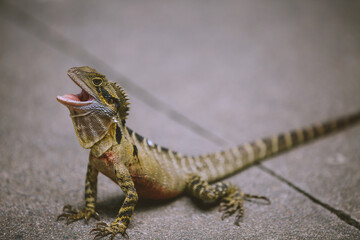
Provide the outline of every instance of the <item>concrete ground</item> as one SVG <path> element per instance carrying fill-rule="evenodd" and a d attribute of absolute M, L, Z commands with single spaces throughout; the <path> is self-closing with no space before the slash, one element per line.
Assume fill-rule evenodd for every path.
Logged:
<path fill-rule="evenodd" d="M 55 96 L 67 93 L 76 93 L 80 90 L 66 75 L 67 68 L 88 65 L 107 75 L 109 79 L 118 81 L 128 92 L 132 103 L 128 125 L 159 144 L 187 154 L 206 153 L 355 111 L 360 109 L 360 1 L 289 1 L 285 0 L 265 1 L 254 0 L 242 1 L 123 1 L 9 0 L 0 2 L 0 117 L 0 239 L 90 239 L 89 230 L 96 224 L 94 219 L 87 226 L 82 220 L 70 225 L 54 221 L 65 203 L 83 207 L 84 182 L 88 152 L 78 144 L 67 109 L 56 101 Z M 233 224 L 233 217 L 222 221 L 216 207 L 204 207 L 185 196 L 169 201 L 153 201 L 141 200 L 137 207 L 128 231 L 130 239 L 360 239 L 360 124 L 347 130 L 273 158 L 232 176 L 229 180 L 247 192 L 269 196 L 272 202 L 271 206 L 247 202 L 245 214 L 239 227 Z M 98 211 L 102 219 L 108 223 L 115 217 L 124 197 L 120 189 L 105 177 L 99 176 Z"/>

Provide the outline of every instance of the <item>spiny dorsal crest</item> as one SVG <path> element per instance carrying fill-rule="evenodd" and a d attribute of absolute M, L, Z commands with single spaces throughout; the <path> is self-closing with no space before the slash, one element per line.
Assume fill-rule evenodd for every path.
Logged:
<path fill-rule="evenodd" d="M 117 107 L 119 116 L 122 121 L 125 121 L 128 115 L 129 107 L 130 103 L 129 102 L 128 97 L 124 89 L 115 82 L 110 82 L 110 84 L 113 88 L 115 91 L 118 98 L 118 105 Z"/>

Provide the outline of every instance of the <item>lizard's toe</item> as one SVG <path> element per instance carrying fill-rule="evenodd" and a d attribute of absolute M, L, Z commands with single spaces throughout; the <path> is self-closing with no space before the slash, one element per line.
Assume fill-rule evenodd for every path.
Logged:
<path fill-rule="evenodd" d="M 221 219 L 223 220 L 228 217 L 236 213 L 237 212 L 236 216 L 235 217 L 235 224 L 238 225 L 240 220 L 243 215 L 244 211 L 243 202 L 243 198 L 240 196 L 232 196 L 232 198 L 226 197 L 228 198 L 223 199 L 223 200 L 220 205 L 219 210 L 221 212 L 223 212 Z"/>
<path fill-rule="evenodd" d="M 122 236 L 128 239 L 128 236 L 126 232 L 126 227 L 124 224 L 117 222 L 113 222 L 113 223 L 109 225 L 103 222 L 98 222 L 100 223 L 97 223 L 95 228 L 93 228 L 90 232 L 90 234 L 94 233 L 95 234 L 94 239 L 98 239 L 109 235 L 111 234 L 111 237 L 109 238 L 113 239 L 116 235 L 120 233 Z"/>
<path fill-rule="evenodd" d="M 228 217 L 236 213 L 235 218 L 234 224 L 239 225 L 240 220 L 244 213 L 244 205 L 243 207 L 244 200 L 250 201 L 253 199 L 262 200 L 266 204 L 270 204 L 270 200 L 267 197 L 263 196 L 247 194 L 243 193 L 240 189 L 234 189 L 230 194 L 222 199 L 220 204 L 219 211 L 223 213 L 221 219 L 223 220 Z"/>
<path fill-rule="evenodd" d="M 66 220 L 66 224 L 69 224 L 73 222 L 77 221 L 81 219 L 85 219 L 86 224 L 90 218 L 93 217 L 98 220 L 100 220 L 99 214 L 92 208 L 87 208 L 85 207 L 79 210 L 77 210 L 71 206 L 69 205 L 65 205 L 63 209 L 63 213 L 61 214 L 57 217 L 57 221 L 61 219 L 65 219 Z"/>

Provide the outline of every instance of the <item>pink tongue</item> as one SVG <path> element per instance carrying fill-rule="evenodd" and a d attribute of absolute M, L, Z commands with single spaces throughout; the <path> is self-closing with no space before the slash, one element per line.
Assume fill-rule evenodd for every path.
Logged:
<path fill-rule="evenodd" d="M 68 100 L 76 101 L 80 101 L 79 97 L 75 95 L 71 94 L 65 94 L 67 95 L 63 95 L 62 97 Z"/>

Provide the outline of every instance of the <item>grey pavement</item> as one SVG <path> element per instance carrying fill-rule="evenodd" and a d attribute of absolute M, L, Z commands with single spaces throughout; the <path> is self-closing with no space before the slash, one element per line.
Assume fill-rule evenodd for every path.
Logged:
<path fill-rule="evenodd" d="M 65 74 L 69 67 L 88 65 L 107 75 L 108 79 L 119 82 L 128 91 L 131 104 L 128 126 L 159 144 L 187 154 L 207 153 L 330 118 L 360 110 L 360 1 L 234 1 L 123 1 L 9 0 L 0 2 L 0 155 L 0 239 L 91 239 L 89 232 L 96 222 L 92 219 L 88 225 L 81 221 L 69 225 L 55 220 L 65 204 L 83 207 L 84 183 L 88 152 L 78 144 L 67 109 L 56 101 L 55 96 L 80 91 Z M 201 205 L 185 196 L 166 201 L 140 200 L 128 230 L 130 239 L 360 239 L 360 124 L 349 129 L 275 157 L 232 176 L 229 180 L 247 192 L 269 196 L 272 202 L 271 206 L 248 202 L 239 227 L 233 224 L 233 217 L 222 221 L 216 207 Z M 104 176 L 99 176 L 98 208 L 102 220 L 109 223 L 116 215 L 124 196 L 120 189 Z"/>

